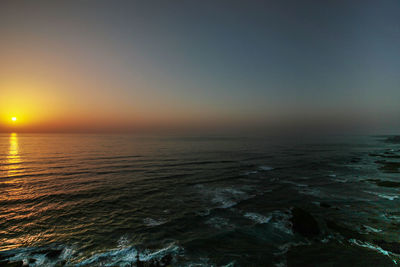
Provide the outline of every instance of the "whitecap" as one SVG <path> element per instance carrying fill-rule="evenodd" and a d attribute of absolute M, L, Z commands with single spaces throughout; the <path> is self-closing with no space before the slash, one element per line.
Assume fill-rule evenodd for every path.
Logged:
<path fill-rule="evenodd" d="M 8 258 L 8 260 L 13 261 L 22 261 L 25 266 L 54 266 L 58 263 L 63 260 L 68 261 L 75 254 L 75 250 L 71 248 L 67 247 L 57 247 L 45 248 L 27 248 L 17 249 L 16 252 L 12 257 Z M 50 251 L 54 249 L 61 249 L 61 252 L 58 258 L 53 259 L 49 259 L 46 255 Z M 29 265 L 29 259 L 33 259 L 34 263 Z"/>
<path fill-rule="evenodd" d="M 220 217 L 213 217 L 205 222 L 205 223 L 214 227 L 218 229 L 232 228 L 235 227 L 231 224 L 230 223 L 228 219 Z"/>
<path fill-rule="evenodd" d="M 306 184 L 298 183 L 291 181 L 285 180 L 281 180 L 281 183 L 285 183 L 294 185 L 298 187 L 308 187 L 308 185 Z"/>
<path fill-rule="evenodd" d="M 157 226 L 164 224 L 168 221 L 163 219 L 156 220 L 152 218 L 148 218 L 150 217 L 143 219 L 143 221 L 145 225 L 150 227 Z"/>
<path fill-rule="evenodd" d="M 235 201 L 228 199 L 227 199 L 223 196 L 218 196 L 220 195 L 216 196 L 211 200 L 215 203 L 221 203 L 220 208 L 229 208 L 235 206 L 237 203 Z"/>
<path fill-rule="evenodd" d="M 307 195 L 316 196 L 321 196 L 321 191 L 318 189 L 304 188 L 304 187 L 298 191 L 299 193 Z"/>
<path fill-rule="evenodd" d="M 230 208 L 234 206 L 241 201 L 253 197 L 242 191 L 237 189 L 231 188 L 225 188 L 221 189 L 216 189 L 210 192 L 205 193 L 208 194 L 214 195 L 213 196 L 211 200 L 214 203 L 219 204 L 219 208 Z"/>
<path fill-rule="evenodd" d="M 274 168 L 269 166 L 259 166 L 259 170 L 265 171 L 269 171 L 274 170 Z"/>
<path fill-rule="evenodd" d="M 349 242 L 355 244 L 355 245 L 371 249 L 376 251 L 384 255 L 389 257 L 396 265 L 397 263 L 397 262 L 394 258 L 393 260 L 392 253 L 389 251 L 387 251 L 376 245 L 368 242 L 364 242 L 359 240 L 354 239 L 350 239 Z"/>
<path fill-rule="evenodd" d="M 368 232 L 372 232 L 376 233 L 381 232 L 383 231 L 381 229 L 377 229 L 367 225 L 363 225 L 363 226 L 367 231 Z"/>
<path fill-rule="evenodd" d="M 254 171 L 247 171 L 243 174 L 248 175 L 256 174 L 259 172 L 256 170 L 252 170 Z"/>
<path fill-rule="evenodd" d="M 76 265 L 77 267 L 82 266 L 129 266 L 137 260 L 137 250 L 133 247 L 127 247 L 129 248 L 117 249 L 113 249 L 108 251 L 95 254 L 89 258 L 82 261 Z M 140 253 L 138 258 L 142 261 L 149 261 L 153 259 L 157 259 L 158 260 L 165 256 L 169 254 L 176 255 L 182 251 L 181 247 L 171 244 L 166 247 L 159 250 L 154 251 L 146 250 Z"/>
<path fill-rule="evenodd" d="M 348 181 L 348 179 L 342 178 L 334 178 L 336 179 L 331 179 L 331 180 L 342 183 L 347 183 Z"/>
<path fill-rule="evenodd" d="M 122 236 L 117 242 L 117 246 L 120 250 L 121 249 L 128 247 L 130 244 L 130 240 L 126 237 L 128 236 Z"/>
<path fill-rule="evenodd" d="M 292 246 L 293 247 L 305 245 L 309 245 L 312 243 L 308 242 L 289 242 L 282 245 L 278 246 L 279 252 L 274 253 L 274 255 L 279 256 L 286 254 Z"/>
<path fill-rule="evenodd" d="M 281 232 L 282 232 L 289 235 L 293 235 L 292 226 L 292 224 L 290 220 L 291 216 L 291 215 L 290 211 L 285 212 L 281 211 L 277 210 L 279 211 L 273 211 L 271 214 L 271 218 L 270 222 L 273 226 L 275 228 Z"/>
<path fill-rule="evenodd" d="M 244 214 L 244 218 L 245 217 L 257 223 L 262 224 L 268 223 L 271 220 L 272 216 L 273 215 L 271 215 L 267 217 L 257 213 L 255 213 L 248 212 Z"/>
<path fill-rule="evenodd" d="M 393 200 L 399 198 L 399 196 L 397 195 L 392 195 L 384 194 L 376 192 L 368 191 L 364 191 L 364 192 L 378 196 L 378 197 L 390 200 Z"/>
<path fill-rule="evenodd" d="M 210 215 L 210 209 L 206 209 L 204 210 L 198 211 L 197 214 L 201 216 L 206 216 Z"/>

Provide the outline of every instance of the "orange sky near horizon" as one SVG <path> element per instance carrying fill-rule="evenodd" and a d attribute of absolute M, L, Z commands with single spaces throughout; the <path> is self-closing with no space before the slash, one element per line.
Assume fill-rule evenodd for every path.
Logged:
<path fill-rule="evenodd" d="M 231 129 L 273 130 L 282 126 L 328 129 L 367 129 L 381 133 L 400 131 L 399 49 L 400 37 L 397 30 L 399 25 L 398 3 L 383 4 L 379 9 L 373 1 L 367 5 L 340 3 L 334 13 L 330 7 L 333 3 L 312 3 L 313 8 L 301 8 L 279 1 L 274 5 L 265 5 L 261 2 L 215 3 L 197 2 L 177 3 L 153 2 L 67 1 L 4 1 L 0 4 L 0 132 L 130 132 L 192 129 L 196 133 L 200 130 L 222 129 L 229 133 Z M 18 121 L 12 122 L 11 117 L 17 117 Z M 289 12 L 294 18 L 288 20 Z"/>

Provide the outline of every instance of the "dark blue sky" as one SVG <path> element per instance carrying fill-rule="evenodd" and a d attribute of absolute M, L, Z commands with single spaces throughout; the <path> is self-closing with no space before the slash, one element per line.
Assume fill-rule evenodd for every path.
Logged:
<path fill-rule="evenodd" d="M 63 94 L 62 105 L 68 105 L 78 114 L 85 114 L 90 121 L 92 111 L 103 114 L 105 125 L 110 125 L 108 115 L 117 119 L 118 123 L 152 125 L 249 125 L 276 125 L 278 121 L 292 122 L 345 124 L 361 125 L 378 132 L 392 131 L 400 128 L 400 0 L 379 1 L 74 1 L 1 1 L 0 8 L 1 55 L 6 58 L 1 65 L 0 76 L 17 78 L 27 72 L 35 81 L 51 76 L 55 84 L 64 84 L 54 89 L 54 98 Z"/>

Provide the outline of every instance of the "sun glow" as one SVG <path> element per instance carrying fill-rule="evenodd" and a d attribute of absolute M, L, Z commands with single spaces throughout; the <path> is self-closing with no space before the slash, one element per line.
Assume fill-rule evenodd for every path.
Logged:
<path fill-rule="evenodd" d="M 17 117 L 13 117 L 10 119 L 14 122 L 18 121 L 17 120 Z"/>

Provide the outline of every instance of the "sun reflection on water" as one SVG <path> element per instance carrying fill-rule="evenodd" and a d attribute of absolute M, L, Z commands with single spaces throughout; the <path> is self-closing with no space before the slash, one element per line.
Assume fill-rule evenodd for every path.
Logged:
<path fill-rule="evenodd" d="M 9 139 L 9 151 L 7 157 L 8 170 L 8 174 L 11 175 L 14 173 L 18 172 L 18 170 L 20 167 L 21 160 L 20 157 L 19 152 L 18 135 L 15 133 L 11 133 Z"/>

